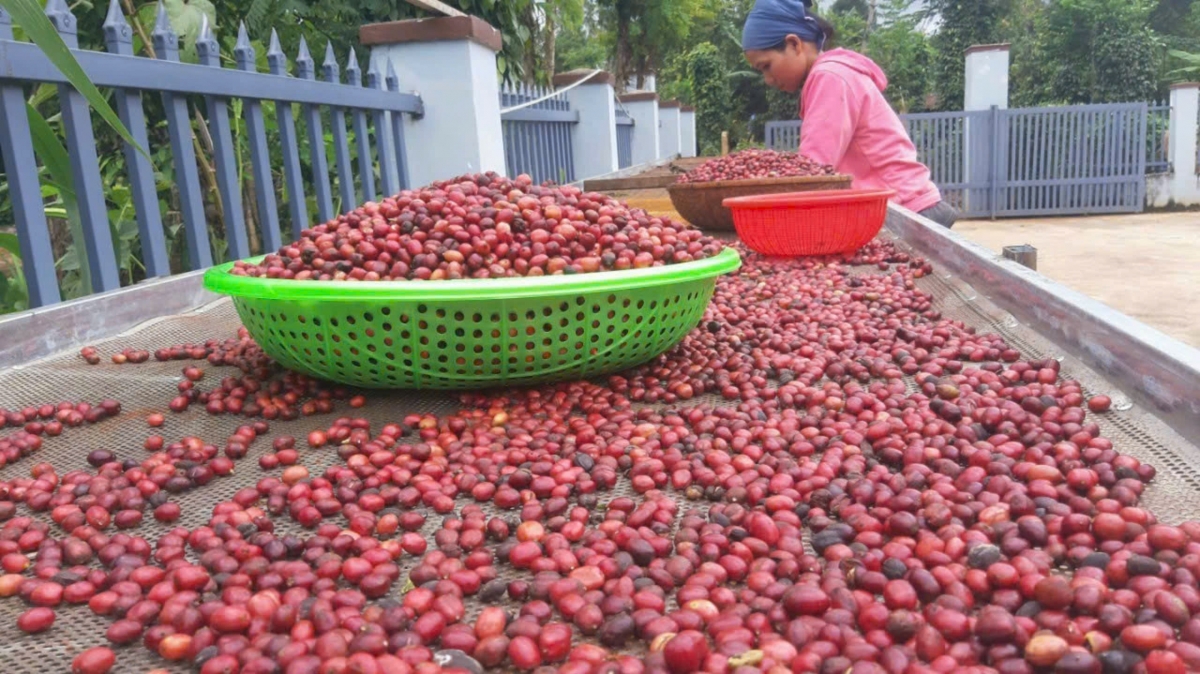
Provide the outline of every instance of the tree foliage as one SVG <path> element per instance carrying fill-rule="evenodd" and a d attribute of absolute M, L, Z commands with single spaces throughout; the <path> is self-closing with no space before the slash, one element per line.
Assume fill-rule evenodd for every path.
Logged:
<path fill-rule="evenodd" d="M 599 20 L 606 25 L 613 39 L 610 61 L 618 81 L 622 83 L 634 78 L 638 87 L 643 85 L 646 76 L 657 72 L 664 66 L 666 57 L 687 50 L 693 26 L 709 21 L 712 16 L 712 3 L 705 0 L 596 0 Z"/>
<path fill-rule="evenodd" d="M 933 39 L 934 54 L 933 69 L 934 91 L 942 109 L 961 109 L 964 99 L 964 56 L 967 49 L 975 45 L 996 43 L 1002 41 L 1003 33 L 1002 20 L 1011 8 L 1012 0 L 930 0 L 928 7 L 939 16 L 940 24 L 937 32 Z"/>
<path fill-rule="evenodd" d="M 703 153 L 714 154 L 719 150 L 721 133 L 727 129 L 727 122 L 736 108 L 725 66 L 716 47 L 712 43 L 704 42 L 692 49 L 684 58 L 685 79 L 690 85 L 690 97 L 697 109 L 697 138 Z"/>
<path fill-rule="evenodd" d="M 1063 103 L 1068 104 L 1152 100 L 1160 90 L 1160 75 L 1164 42 L 1149 26 L 1153 4 L 1145 0 L 1059 0 L 1041 11 L 1035 21 L 1036 28 L 1023 55 L 1024 64 L 1015 83 L 1015 98 L 1022 103 L 1037 104 Z"/>

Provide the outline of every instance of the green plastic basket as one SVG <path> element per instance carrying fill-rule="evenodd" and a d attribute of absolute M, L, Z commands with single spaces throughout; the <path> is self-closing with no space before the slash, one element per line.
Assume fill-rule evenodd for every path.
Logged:
<path fill-rule="evenodd" d="M 714 291 L 717 277 L 740 268 L 740 255 L 730 247 L 710 259 L 668 266 L 567 276 L 416 282 L 331 282 L 266 279 L 229 274 L 233 262 L 208 270 L 203 281 L 210 291 L 231 296 L 244 325 L 267 354 L 286 367 L 335 382 L 369 388 L 466 389 L 578 379 L 619 371 L 647 362 L 675 345 L 700 322 Z"/>

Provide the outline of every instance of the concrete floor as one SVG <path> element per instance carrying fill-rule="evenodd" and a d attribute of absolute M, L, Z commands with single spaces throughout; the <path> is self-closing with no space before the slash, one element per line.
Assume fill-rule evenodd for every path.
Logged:
<path fill-rule="evenodd" d="M 955 226 L 955 231 L 999 253 L 1004 246 L 1028 244 L 1038 249 L 1038 272 L 1200 349 L 1200 211 L 1149 214 L 1004 220 L 962 221 Z M 664 190 L 638 190 L 614 193 L 616 197 L 656 215 L 678 216 Z"/>
<path fill-rule="evenodd" d="M 1049 218 L 1030 220 L 963 221 L 955 225 L 955 231 L 997 252 L 1007 245 L 1029 244 L 1037 248 L 1039 272 L 1185 342 L 1200 348 L 1200 212 L 1183 212 L 1085 217 Z"/>

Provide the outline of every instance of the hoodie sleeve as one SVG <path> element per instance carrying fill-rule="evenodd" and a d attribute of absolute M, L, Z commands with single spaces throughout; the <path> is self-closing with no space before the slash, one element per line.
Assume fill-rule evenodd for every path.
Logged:
<path fill-rule="evenodd" d="M 851 141 L 861 111 L 853 99 L 852 86 L 839 74 L 826 71 L 817 71 L 810 74 L 810 79 L 803 91 L 803 115 L 801 128 L 800 153 L 814 160 L 837 167 L 841 162 Z"/>

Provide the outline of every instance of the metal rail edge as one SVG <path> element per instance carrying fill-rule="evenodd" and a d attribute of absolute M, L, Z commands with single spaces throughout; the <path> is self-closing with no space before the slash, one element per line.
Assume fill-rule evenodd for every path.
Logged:
<path fill-rule="evenodd" d="M 1100 374 L 1131 399 L 1189 440 L 1200 439 L 1200 351 L 1100 302 L 1037 273 L 904 208 L 891 205 L 885 227 L 915 251 L 971 285 L 974 290 Z"/>
<path fill-rule="evenodd" d="M 53 305 L 0 317 L 0 369 L 23 366 L 61 352 L 120 335 L 148 321 L 191 311 L 218 300 L 219 296 L 205 290 L 202 283 L 204 270 L 141 282 L 132 286 Z"/>

